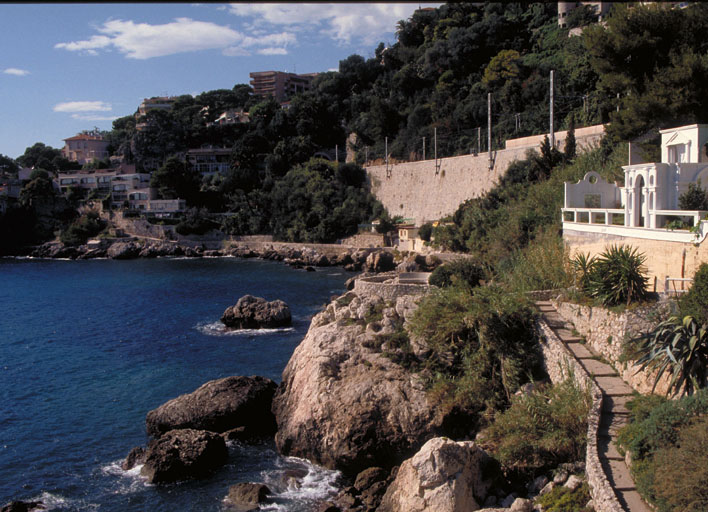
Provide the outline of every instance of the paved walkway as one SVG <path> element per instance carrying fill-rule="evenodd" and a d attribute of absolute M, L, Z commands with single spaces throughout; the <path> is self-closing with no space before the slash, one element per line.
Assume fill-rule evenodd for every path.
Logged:
<path fill-rule="evenodd" d="M 618 430 L 629 421 L 629 412 L 626 405 L 634 390 L 622 380 L 611 366 L 601 361 L 600 357 L 589 347 L 585 345 L 583 339 L 574 333 L 574 326 L 562 318 L 549 301 L 537 301 L 536 305 L 547 323 L 594 380 L 603 393 L 603 405 L 598 436 L 598 455 L 606 475 L 624 509 L 629 512 L 652 512 L 637 491 L 629 470 L 617 449 L 615 443 Z"/>

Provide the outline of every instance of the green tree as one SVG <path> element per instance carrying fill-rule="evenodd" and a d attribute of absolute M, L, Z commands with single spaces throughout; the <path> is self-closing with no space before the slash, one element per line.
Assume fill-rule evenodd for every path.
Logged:
<path fill-rule="evenodd" d="M 157 188 L 159 197 L 165 199 L 174 199 L 178 198 L 185 199 L 189 204 L 193 204 L 196 200 L 200 186 L 200 176 L 195 172 L 188 169 L 184 162 L 176 157 L 169 157 L 163 166 L 153 173 L 151 177 L 150 186 Z"/>

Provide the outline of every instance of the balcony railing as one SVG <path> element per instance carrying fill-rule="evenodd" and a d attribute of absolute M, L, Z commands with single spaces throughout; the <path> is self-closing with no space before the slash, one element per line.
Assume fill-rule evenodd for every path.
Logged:
<path fill-rule="evenodd" d="M 625 213 L 624 209 L 581 208 L 562 208 L 563 221 L 590 224 L 594 224 L 615 225 L 624 226 L 625 222 Z"/>

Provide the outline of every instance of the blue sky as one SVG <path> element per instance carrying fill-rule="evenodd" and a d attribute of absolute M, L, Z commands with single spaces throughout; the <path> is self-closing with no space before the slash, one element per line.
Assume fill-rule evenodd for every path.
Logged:
<path fill-rule="evenodd" d="M 198 4 L 0 4 L 0 146 L 0 153 L 15 158 L 24 153 L 25 148 L 39 142 L 61 149 L 64 139 L 86 129 L 111 129 L 112 119 L 134 113 L 143 98 L 160 95 L 194 94 L 249 82 L 249 72 L 271 70 L 305 73 L 338 69 L 338 62 L 353 54 L 371 58 L 378 43 L 394 44 L 396 21 L 408 18 L 417 7 L 441 4 L 410 3 L 332 4 L 276 3 Z"/>

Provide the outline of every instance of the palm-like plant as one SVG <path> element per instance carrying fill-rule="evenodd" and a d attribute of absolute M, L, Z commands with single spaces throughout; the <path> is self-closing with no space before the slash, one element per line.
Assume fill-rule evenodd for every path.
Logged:
<path fill-rule="evenodd" d="M 571 264 L 575 275 L 576 285 L 580 290 L 585 291 L 588 283 L 591 272 L 596 261 L 596 257 L 590 257 L 589 253 L 578 252 L 571 261 Z"/>
<path fill-rule="evenodd" d="M 678 393 L 690 395 L 697 390 L 708 386 L 708 324 L 699 324 L 692 316 L 686 316 L 682 319 L 674 316 L 662 322 L 651 332 L 639 339 L 643 340 L 638 349 L 640 370 L 649 369 L 657 372 L 652 391 L 653 392 L 662 376 L 668 372 L 672 377 L 666 394 Z"/>
<path fill-rule="evenodd" d="M 598 299 L 606 306 L 615 306 L 621 304 L 629 304 L 647 299 L 649 294 L 647 288 L 648 278 L 644 275 L 646 270 L 644 264 L 647 258 L 636 249 L 623 245 L 613 245 L 608 248 L 589 264 L 590 268 L 584 290 L 589 296 Z"/>

